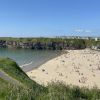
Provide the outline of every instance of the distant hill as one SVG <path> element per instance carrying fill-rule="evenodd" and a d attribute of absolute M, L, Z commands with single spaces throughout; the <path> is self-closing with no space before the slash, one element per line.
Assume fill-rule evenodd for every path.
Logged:
<path fill-rule="evenodd" d="M 75 87 L 66 86 L 61 83 L 53 83 L 49 85 L 46 87 L 44 87 L 31 80 L 21 69 L 14 61 L 8 58 L 0 58 L 0 100 L 100 100 L 100 90 L 98 89 L 93 89 L 91 90 L 83 88 Z"/>

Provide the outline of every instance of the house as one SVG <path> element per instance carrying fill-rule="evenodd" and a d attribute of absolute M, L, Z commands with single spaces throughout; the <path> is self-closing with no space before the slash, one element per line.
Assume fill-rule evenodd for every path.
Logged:
<path fill-rule="evenodd" d="M 95 41 L 98 41 L 98 38 L 96 36 Z"/>

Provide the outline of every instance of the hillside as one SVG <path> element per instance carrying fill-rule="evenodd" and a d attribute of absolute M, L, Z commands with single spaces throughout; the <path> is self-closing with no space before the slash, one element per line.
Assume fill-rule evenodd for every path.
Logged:
<path fill-rule="evenodd" d="M 0 58 L 0 100 L 80 100 L 84 99 L 85 100 L 99 100 L 100 98 L 100 90 L 98 89 L 91 89 L 91 90 L 83 88 L 73 87 L 66 86 L 58 82 L 57 84 L 53 83 L 45 87 L 39 85 L 35 82 L 30 79 L 29 78 L 18 66 L 14 61 L 8 58 Z"/>
<path fill-rule="evenodd" d="M 8 58 L 1 58 L 0 61 L 0 100 L 17 100 L 15 99 L 22 100 L 33 100 L 34 97 L 39 95 L 39 94 L 44 88 L 36 83 L 37 82 L 34 82 L 28 78 L 28 77 L 18 66 L 14 61 Z"/>

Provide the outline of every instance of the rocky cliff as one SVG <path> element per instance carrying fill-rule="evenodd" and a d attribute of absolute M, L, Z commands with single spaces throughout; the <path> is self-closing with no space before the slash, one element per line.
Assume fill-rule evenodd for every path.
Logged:
<path fill-rule="evenodd" d="M 0 48 L 25 48 L 29 49 L 27 48 L 32 49 L 40 50 L 44 49 L 55 50 L 70 49 L 83 49 L 87 46 L 85 46 L 85 42 L 82 40 L 78 41 L 80 40 L 77 41 L 75 40 L 71 40 L 67 42 L 65 41 L 56 41 L 58 42 L 54 41 L 49 41 L 43 42 L 39 41 L 41 42 L 37 41 L 35 42 L 27 41 L 23 42 L 25 41 L 21 41 L 7 40 L 0 40 Z"/>

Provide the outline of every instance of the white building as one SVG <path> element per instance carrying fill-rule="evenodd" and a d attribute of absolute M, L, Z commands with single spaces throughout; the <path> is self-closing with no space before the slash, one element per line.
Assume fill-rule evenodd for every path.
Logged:
<path fill-rule="evenodd" d="M 98 38 L 95 38 L 95 41 L 98 41 Z"/>

